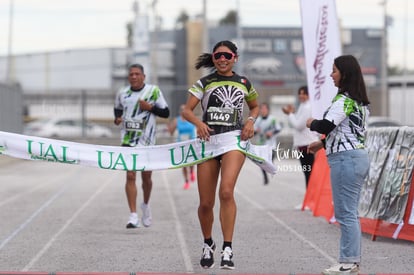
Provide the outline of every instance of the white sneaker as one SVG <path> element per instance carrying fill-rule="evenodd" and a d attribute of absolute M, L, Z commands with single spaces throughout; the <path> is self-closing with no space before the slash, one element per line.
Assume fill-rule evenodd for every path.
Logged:
<path fill-rule="evenodd" d="M 303 204 L 300 204 L 296 206 L 295 207 L 294 209 L 298 210 L 302 210 Z M 308 206 L 305 206 L 303 209 L 308 211 L 311 210 Z"/>
<path fill-rule="evenodd" d="M 207 245 L 209 244 L 203 243 L 202 254 L 202 256 L 200 262 L 201 267 L 205 268 L 206 269 L 214 267 L 214 254 L 216 247 L 214 240 L 211 246 Z"/>
<path fill-rule="evenodd" d="M 221 253 L 221 261 L 220 268 L 223 269 L 228 269 L 232 270 L 235 269 L 234 263 L 232 259 L 233 255 L 232 249 L 229 247 L 225 247 L 225 248 Z"/>
<path fill-rule="evenodd" d="M 131 213 L 129 217 L 129 219 L 127 223 L 126 228 L 138 228 L 140 226 L 139 223 L 138 215 L 135 213 Z"/>
<path fill-rule="evenodd" d="M 147 227 L 151 226 L 152 220 L 151 210 L 149 206 L 143 203 L 141 203 L 141 207 L 143 214 L 142 218 L 142 222 L 145 227 Z"/>
<path fill-rule="evenodd" d="M 327 275 L 357 275 L 359 272 L 359 267 L 357 264 L 353 263 L 340 263 L 322 271 L 322 274 Z"/>
<path fill-rule="evenodd" d="M 298 205 L 297 205 L 293 208 L 296 210 L 301 210 L 303 205 L 304 204 L 300 204 Z"/>

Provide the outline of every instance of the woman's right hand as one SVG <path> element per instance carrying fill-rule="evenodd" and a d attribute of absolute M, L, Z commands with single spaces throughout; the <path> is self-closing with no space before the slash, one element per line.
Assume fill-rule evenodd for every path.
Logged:
<path fill-rule="evenodd" d="M 314 120 L 316 119 L 312 118 L 309 118 L 308 120 L 307 118 L 306 124 L 307 128 L 310 128 L 313 121 Z"/>

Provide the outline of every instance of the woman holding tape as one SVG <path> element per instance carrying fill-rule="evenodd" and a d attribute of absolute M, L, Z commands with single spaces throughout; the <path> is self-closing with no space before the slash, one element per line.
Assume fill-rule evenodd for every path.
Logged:
<path fill-rule="evenodd" d="M 366 122 L 369 114 L 368 107 L 369 102 L 360 66 L 356 58 L 350 55 L 338 56 L 334 61 L 333 68 L 331 75 L 338 92 L 321 120 L 311 118 L 307 120 L 307 125 L 310 129 L 326 136 L 325 140 L 311 143 L 308 148 L 311 153 L 325 147 L 329 165 L 335 217 L 340 226 L 341 235 L 339 249 L 339 263 L 322 271 L 324 275 L 358 274 L 361 257 L 361 231 L 358 214 L 358 204 L 361 189 L 369 169 L 369 157 L 364 145 L 365 137 Z"/>

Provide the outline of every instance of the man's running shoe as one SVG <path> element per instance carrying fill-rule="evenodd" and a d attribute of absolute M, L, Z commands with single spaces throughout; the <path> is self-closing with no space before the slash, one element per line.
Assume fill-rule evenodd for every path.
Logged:
<path fill-rule="evenodd" d="M 340 263 L 322 271 L 322 274 L 327 275 L 357 275 L 359 272 L 359 267 L 357 264 L 353 263 Z"/>
<path fill-rule="evenodd" d="M 131 228 L 138 228 L 139 226 L 139 221 L 138 217 L 136 213 L 131 213 L 129 217 L 129 219 L 127 223 L 126 228 L 130 229 Z"/>
<path fill-rule="evenodd" d="M 151 226 L 152 222 L 152 218 L 150 206 L 143 203 L 141 205 L 141 209 L 143 213 L 142 218 L 142 222 L 145 227 L 147 227 Z"/>
<path fill-rule="evenodd" d="M 210 247 L 208 244 L 204 243 L 203 242 L 202 255 L 200 262 L 201 267 L 205 268 L 205 269 L 214 267 L 214 252 L 216 248 L 216 246 L 214 242 L 213 243 Z"/>
<path fill-rule="evenodd" d="M 223 269 L 229 269 L 233 270 L 235 268 L 232 259 L 233 255 L 232 250 L 230 247 L 225 247 L 225 248 L 221 253 L 221 261 L 220 268 Z"/>

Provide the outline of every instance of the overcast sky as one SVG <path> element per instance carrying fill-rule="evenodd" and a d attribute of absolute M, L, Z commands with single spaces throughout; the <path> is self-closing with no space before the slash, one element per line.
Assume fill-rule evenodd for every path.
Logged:
<path fill-rule="evenodd" d="M 11 50 L 13 54 L 31 53 L 78 48 L 115 47 L 126 45 L 126 24 L 133 19 L 133 0 L 72 0 L 68 1 L 58 0 L 0 0 L 0 56 L 8 55 L 9 41 L 10 3 L 13 3 Z M 221 18 L 230 10 L 235 10 L 239 3 L 242 26 L 300 27 L 300 0 L 207 0 L 207 12 L 209 20 L 217 20 Z M 387 14 L 394 20 L 388 30 L 389 36 L 389 65 L 414 69 L 414 51 L 410 50 L 414 45 L 414 12 L 414 0 L 388 0 L 386 6 Z M 337 13 L 343 27 L 364 28 L 383 28 L 384 10 L 383 0 L 336 0 Z M 164 29 L 171 29 L 179 13 L 184 9 L 191 18 L 199 15 L 202 11 L 203 0 L 157 0 L 157 6 L 158 14 L 162 17 Z M 143 10 L 153 0 L 138 0 L 139 4 Z"/>

